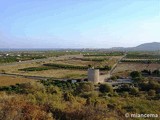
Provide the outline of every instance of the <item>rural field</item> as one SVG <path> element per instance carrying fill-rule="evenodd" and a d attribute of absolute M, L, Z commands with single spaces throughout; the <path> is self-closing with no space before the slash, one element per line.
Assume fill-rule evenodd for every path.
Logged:
<path fill-rule="evenodd" d="M 120 56 L 98 56 L 100 57 L 94 56 L 89 56 L 85 57 L 82 55 L 66 55 L 62 56 L 56 57 L 51 57 L 40 60 L 41 59 L 35 60 L 27 61 L 2 64 L 1 65 L 0 69 L 1 73 L 6 72 L 4 73 L 23 75 L 36 76 L 40 76 L 58 78 L 78 78 L 87 77 L 87 69 L 83 70 L 79 69 L 71 70 L 73 69 L 57 68 L 41 70 L 38 70 L 38 69 L 30 71 L 30 70 L 25 71 L 25 70 L 22 69 L 31 68 L 43 68 L 44 66 L 44 64 L 49 64 L 64 65 L 70 65 L 77 66 L 88 67 L 88 65 L 90 65 L 96 67 L 112 66 L 122 57 Z"/>
<path fill-rule="evenodd" d="M 7 63 L 0 63 L 0 111 L 0 117 L 6 120 L 10 118 L 14 119 L 15 115 L 19 118 L 33 118 L 45 120 L 55 120 L 53 119 L 62 120 L 79 120 L 83 119 L 86 120 L 90 119 L 97 120 L 106 120 L 103 118 L 112 119 L 110 120 L 118 119 L 122 120 L 126 119 L 125 113 L 154 113 L 155 115 L 159 114 L 160 97 L 159 94 L 160 86 L 159 81 L 160 71 L 159 73 L 160 64 L 158 60 L 160 57 L 154 54 L 154 59 L 150 60 L 152 53 L 147 55 L 142 52 L 138 53 L 131 52 L 127 53 L 119 52 L 92 52 L 78 53 L 72 51 L 72 55 L 67 52 L 65 54 L 56 54 L 56 56 L 49 56 L 44 58 L 13 62 L 9 59 Z M 91 67 L 99 69 L 101 77 L 111 76 L 104 82 L 96 84 L 96 83 L 89 81 L 82 81 L 87 78 L 87 70 Z M 119 80 L 124 81 L 130 81 L 125 83 L 119 83 Z M 145 76 L 143 76 L 142 71 L 145 71 Z M 75 82 L 76 79 L 81 81 Z M 25 113 L 20 111 L 27 111 Z M 30 54 L 33 58 L 34 55 Z"/>
<path fill-rule="evenodd" d="M 0 120 L 160 120 L 160 0 L 0 0 Z"/>
<path fill-rule="evenodd" d="M 26 83 L 33 81 L 34 81 L 36 80 L 25 78 L 19 77 L 15 77 L 11 76 L 13 77 L 9 76 L 0 76 L 0 87 L 4 86 L 8 86 L 17 84 Z"/>
<path fill-rule="evenodd" d="M 131 63 L 127 62 L 129 63 L 125 63 L 121 62 L 123 63 L 119 63 L 116 68 L 113 72 L 113 74 L 118 74 L 122 73 L 120 74 L 125 73 L 123 74 L 127 73 L 130 73 L 132 71 L 140 71 L 144 70 L 144 69 L 153 71 L 157 69 L 160 69 L 160 64 L 153 63 L 149 64 L 137 63 Z M 129 74 L 125 74 L 127 75 Z"/>
<path fill-rule="evenodd" d="M 147 70 L 152 71 L 160 69 L 160 57 L 158 52 L 130 52 L 126 54 L 126 55 L 119 63 L 113 71 L 113 75 L 127 76 L 131 73 L 129 72 L 136 71 L 140 71 Z"/>

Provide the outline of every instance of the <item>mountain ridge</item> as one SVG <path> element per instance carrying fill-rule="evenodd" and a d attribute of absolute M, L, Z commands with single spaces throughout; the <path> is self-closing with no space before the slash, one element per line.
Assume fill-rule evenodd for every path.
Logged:
<path fill-rule="evenodd" d="M 160 42 L 153 42 L 149 43 L 144 43 L 139 45 L 135 47 L 125 47 L 127 48 L 123 47 L 113 47 L 109 49 L 112 50 L 125 51 L 155 51 L 160 50 Z"/>

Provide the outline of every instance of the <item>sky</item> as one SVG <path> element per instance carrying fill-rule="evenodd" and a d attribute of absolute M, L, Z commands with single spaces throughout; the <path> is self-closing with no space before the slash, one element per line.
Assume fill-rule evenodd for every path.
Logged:
<path fill-rule="evenodd" d="M 143 43 L 154 42 L 160 42 L 160 0 L 0 0 L 0 48 L 99 48 L 122 47 L 131 47 L 136 46 Z"/>

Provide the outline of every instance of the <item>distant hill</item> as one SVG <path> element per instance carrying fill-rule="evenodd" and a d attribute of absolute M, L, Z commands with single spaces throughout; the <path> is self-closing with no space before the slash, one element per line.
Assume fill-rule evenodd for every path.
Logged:
<path fill-rule="evenodd" d="M 118 51 L 155 51 L 160 50 L 160 42 L 154 42 L 150 43 L 146 43 L 139 45 L 135 47 L 123 48 L 125 47 L 115 47 L 109 49 L 111 50 L 115 51 L 113 50 Z"/>
<path fill-rule="evenodd" d="M 138 46 L 133 49 L 135 50 L 147 51 L 151 51 L 160 50 L 160 42 L 153 42 L 151 43 L 145 43 Z"/>
<path fill-rule="evenodd" d="M 153 42 L 151 43 L 146 43 L 139 45 L 135 47 L 115 47 L 104 49 L 106 48 L 99 48 L 101 49 L 97 48 L 76 48 L 78 49 L 74 48 L 0 48 L 0 52 L 3 51 L 44 51 L 53 50 L 68 51 L 76 50 L 77 51 L 93 51 L 97 50 L 104 51 L 108 50 L 109 51 L 155 51 L 160 50 L 160 42 Z"/>

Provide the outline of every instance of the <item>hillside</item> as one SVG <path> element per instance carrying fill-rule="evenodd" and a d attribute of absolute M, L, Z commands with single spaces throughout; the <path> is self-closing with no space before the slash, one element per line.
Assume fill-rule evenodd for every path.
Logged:
<path fill-rule="evenodd" d="M 154 42 L 150 43 L 145 43 L 138 46 L 132 49 L 136 50 L 147 51 L 151 51 L 160 50 L 160 42 Z"/>
<path fill-rule="evenodd" d="M 126 48 L 122 47 L 114 47 L 109 50 L 111 50 L 118 51 L 116 50 L 121 51 L 155 51 L 160 50 L 160 42 L 154 42 L 150 43 L 146 43 L 139 45 L 135 47 L 130 47 Z"/>

